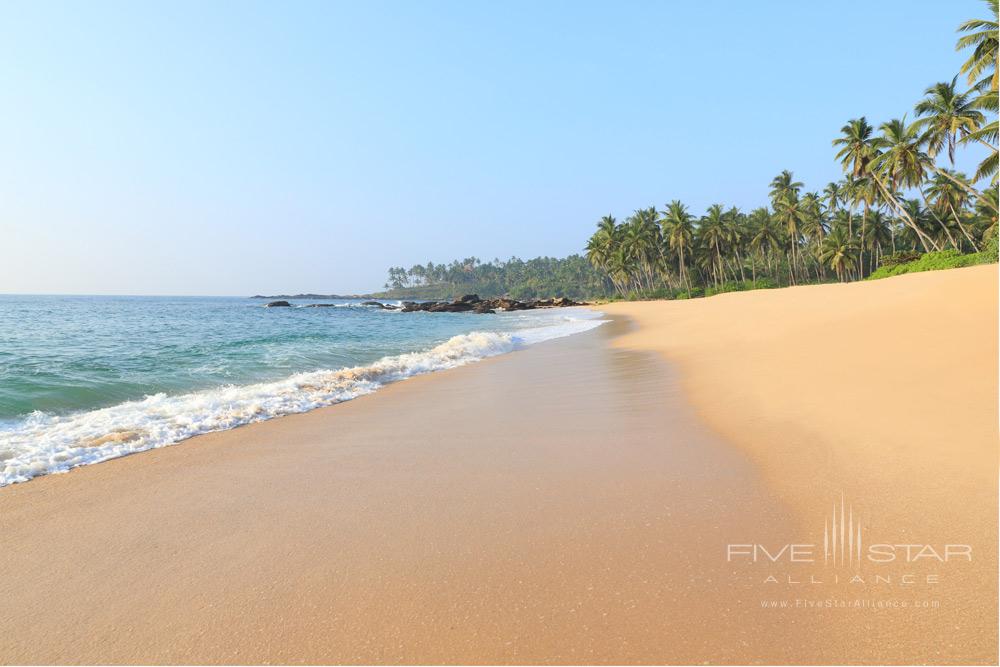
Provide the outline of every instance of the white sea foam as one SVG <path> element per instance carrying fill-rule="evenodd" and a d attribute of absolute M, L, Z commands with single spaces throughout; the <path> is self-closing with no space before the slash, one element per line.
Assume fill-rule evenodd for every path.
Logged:
<path fill-rule="evenodd" d="M 377 390 L 384 384 L 435 371 L 461 366 L 481 359 L 509 352 L 524 346 L 589 330 L 603 323 L 599 314 L 580 309 L 566 309 L 522 316 L 524 324 L 535 325 L 509 333 L 477 332 L 459 335 L 426 351 L 386 357 L 368 366 L 300 373 L 278 381 L 239 386 L 234 385 L 173 396 L 160 393 L 102 409 L 60 416 L 36 412 L 23 421 L 0 425 L 0 486 L 25 481 L 37 476 L 60 472 L 141 451 L 172 445 L 192 436 L 339 403 Z"/>

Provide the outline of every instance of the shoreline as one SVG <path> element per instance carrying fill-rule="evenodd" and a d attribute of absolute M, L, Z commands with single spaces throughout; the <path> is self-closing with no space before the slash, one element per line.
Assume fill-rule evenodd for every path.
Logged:
<path fill-rule="evenodd" d="M 323 367 L 297 371 L 286 369 L 284 376 L 205 386 L 180 387 L 176 392 L 150 390 L 144 398 L 131 398 L 112 405 L 83 408 L 66 414 L 38 412 L 13 418 L 0 444 L 0 488 L 137 453 L 176 445 L 197 435 L 233 429 L 240 426 L 334 405 L 377 391 L 390 384 L 421 375 L 462 366 L 507 353 L 541 342 L 588 330 L 604 323 L 589 310 L 573 307 L 557 318 L 544 315 L 522 328 L 513 328 L 518 321 L 502 317 L 485 323 L 490 326 L 427 339 L 416 349 L 408 350 L 404 344 L 393 353 L 354 365 Z"/>
<path fill-rule="evenodd" d="M 996 657 L 996 540 L 995 443 L 985 401 L 996 398 L 995 350 L 996 278 L 981 267 L 867 283 L 731 294 L 696 301 L 602 304 L 612 321 L 595 329 L 456 368 L 414 377 L 344 403 L 190 438 L 180 446 L 155 449 L 0 489 L 0 659 L 6 663 L 550 663 L 990 664 Z M 969 540 L 977 560 L 945 569 L 923 563 L 877 570 L 894 578 L 889 586 L 830 581 L 794 586 L 762 583 L 765 575 L 812 577 L 817 568 L 726 560 L 727 545 L 812 541 L 840 493 L 854 504 L 872 535 L 932 542 Z M 861 321 L 895 338 L 900 355 L 859 360 L 878 367 L 878 419 L 855 404 L 858 361 L 851 356 L 842 378 L 830 371 L 811 346 L 820 343 L 856 352 Z M 898 362 L 913 347 L 948 339 L 949 326 L 963 327 L 965 345 L 934 367 L 941 385 L 976 389 L 915 425 L 896 414 L 929 387 L 923 367 Z M 936 609 L 761 608 L 765 600 L 921 598 L 942 602 Z M 843 412 L 842 396 L 849 396 L 854 420 L 831 428 L 816 415 Z M 946 310 L 914 336 L 912 316 L 930 307 Z M 940 586 L 900 584 L 901 576 L 943 574 Z M 943 431 L 968 434 L 944 452 L 934 446 Z M 859 426 L 870 435 L 855 443 Z"/>
<path fill-rule="evenodd" d="M 12 547 L 0 553 L 0 653 L 6 662 L 186 663 L 265 662 L 348 663 L 455 663 L 690 662 L 709 654 L 719 661 L 788 659 L 787 649 L 764 641 L 749 654 L 740 642 L 748 636 L 779 631 L 779 617 L 760 618 L 751 607 L 737 607 L 715 584 L 728 568 L 712 555 L 724 535 L 764 516 L 783 526 L 783 512 L 757 483 L 746 461 L 699 425 L 679 399 L 672 372 L 653 355 L 613 350 L 606 343 L 624 327 L 620 320 L 587 332 L 453 370 L 422 376 L 335 406 L 194 438 L 182 446 L 150 451 L 5 488 L 0 495 L 0 532 Z M 718 642 L 706 648 L 706 626 Z"/>

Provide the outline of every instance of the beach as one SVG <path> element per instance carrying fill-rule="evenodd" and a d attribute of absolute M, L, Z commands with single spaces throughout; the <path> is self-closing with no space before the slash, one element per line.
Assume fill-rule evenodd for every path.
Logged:
<path fill-rule="evenodd" d="M 600 305 L 613 321 L 596 329 L 457 368 L 414 377 L 345 403 L 189 439 L 179 444 L 0 488 L 0 660 L 5 663 L 943 663 L 988 664 L 997 662 L 997 278 L 995 265 L 856 283 L 727 294 L 701 300 Z M 864 522 L 864 536 L 891 543 L 972 545 L 973 558 L 885 565 L 891 584 L 834 584 L 831 572 L 871 573 L 875 566 L 825 570 L 821 583 L 803 584 L 822 564 L 749 562 L 733 555 L 730 545 L 818 542 L 826 518 L 842 499 Z M 763 608 L 762 602 L 799 598 L 937 601 L 924 608 Z"/>
<path fill-rule="evenodd" d="M 995 663 L 997 659 L 997 366 L 997 267 L 989 265 L 948 271 L 917 273 L 886 280 L 729 294 L 685 303 L 642 303 L 602 306 L 609 314 L 626 314 L 638 324 L 638 329 L 614 342 L 625 349 L 655 350 L 675 362 L 683 379 L 682 386 L 706 425 L 749 457 L 770 493 L 791 511 L 800 530 L 794 541 L 806 541 L 822 532 L 823 520 L 844 497 L 864 516 L 866 529 L 881 542 L 972 545 L 973 561 L 938 562 L 933 557 L 889 565 L 890 572 L 915 572 L 917 584 L 902 591 L 910 600 L 938 600 L 937 611 L 894 610 L 870 617 L 846 615 L 826 631 L 841 630 L 852 638 L 821 655 L 836 662 Z M 938 576 L 938 584 L 920 586 L 923 573 Z M 832 593 L 826 585 L 811 590 Z"/>

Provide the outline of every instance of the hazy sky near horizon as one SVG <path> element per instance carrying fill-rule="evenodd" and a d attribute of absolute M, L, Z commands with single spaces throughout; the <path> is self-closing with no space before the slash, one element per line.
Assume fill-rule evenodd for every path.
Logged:
<path fill-rule="evenodd" d="M 311 291 L 354 293 L 381 287 L 387 267 L 467 257 L 561 256 L 580 251 L 599 216 L 680 199 L 700 215 L 713 202 L 748 209 L 766 202 L 768 181 L 785 167 L 815 191 L 841 175 L 830 142 L 847 119 L 866 114 L 873 124 L 909 112 L 928 85 L 953 77 L 964 57 L 954 51 L 958 23 L 986 13 L 976 0 L 877 0 L 734 2 L 271 2 L 70 2 L 6 2 L 0 5 L 0 293 L 239 294 Z M 971 172 L 979 153 L 961 156 L 959 167 Z"/>

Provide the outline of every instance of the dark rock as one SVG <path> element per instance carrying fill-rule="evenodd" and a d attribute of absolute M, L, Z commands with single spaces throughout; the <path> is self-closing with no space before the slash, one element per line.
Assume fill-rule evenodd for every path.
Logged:
<path fill-rule="evenodd" d="M 289 307 L 292 305 L 287 301 L 280 300 L 278 301 L 273 301 L 266 304 L 265 307 L 269 308 L 276 307 Z"/>
<path fill-rule="evenodd" d="M 515 311 L 534 309 L 586 305 L 585 303 L 576 302 L 566 297 L 552 298 L 540 300 L 536 299 L 521 301 L 508 297 L 481 299 L 476 295 L 466 295 L 451 302 L 432 301 L 424 302 L 416 302 L 404 301 L 401 308 L 402 312 L 472 312 L 480 314 L 494 313 L 496 310 Z"/>
<path fill-rule="evenodd" d="M 460 301 L 449 303 L 436 303 L 427 308 L 428 312 L 467 312 L 472 310 L 474 306 L 471 303 Z"/>

